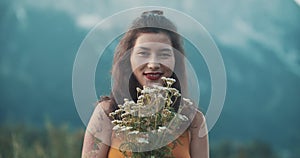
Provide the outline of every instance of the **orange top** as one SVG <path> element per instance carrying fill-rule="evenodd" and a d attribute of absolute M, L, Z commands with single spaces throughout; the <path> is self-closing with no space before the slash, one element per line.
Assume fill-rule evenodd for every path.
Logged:
<path fill-rule="evenodd" d="M 188 130 L 187 129 L 178 139 L 176 139 L 180 141 L 180 145 L 178 142 L 175 146 L 175 148 L 171 142 L 169 145 L 170 147 L 174 147 L 172 153 L 175 158 L 190 158 L 190 152 L 189 154 L 190 148 L 190 136 Z M 124 155 L 120 152 L 118 148 L 111 147 L 108 154 L 108 158 L 125 158 Z M 115 139 L 112 139 L 112 146 L 116 146 L 116 144 L 119 144 L 119 141 Z"/>

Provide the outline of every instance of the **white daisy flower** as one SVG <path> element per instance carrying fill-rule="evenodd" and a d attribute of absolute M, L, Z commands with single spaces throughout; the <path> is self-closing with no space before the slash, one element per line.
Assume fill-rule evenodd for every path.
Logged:
<path fill-rule="evenodd" d="M 138 134 L 140 132 L 136 130 L 135 130 L 128 133 L 129 134 Z"/>
<path fill-rule="evenodd" d="M 114 126 L 112 130 L 117 130 L 121 128 L 119 127 L 121 126 L 117 125 L 115 126 Z"/>
<path fill-rule="evenodd" d="M 178 118 L 182 120 L 183 121 L 187 121 L 188 119 L 185 115 L 179 114 L 177 114 Z"/>
<path fill-rule="evenodd" d="M 159 126 L 158 132 L 162 132 L 166 130 L 168 128 L 164 126 L 160 127 Z"/>
<path fill-rule="evenodd" d="M 140 99 L 144 99 L 145 96 L 144 95 L 140 95 L 138 98 L 140 101 Z"/>
<path fill-rule="evenodd" d="M 187 104 L 188 102 L 188 105 L 192 105 L 193 104 L 191 100 L 186 98 L 183 98 L 183 102 L 184 100 Z"/>
<path fill-rule="evenodd" d="M 147 139 L 143 138 L 137 138 L 137 142 L 140 143 L 150 144 L 149 143 L 149 141 Z"/>
<path fill-rule="evenodd" d="M 131 129 L 134 128 L 129 126 L 125 127 L 127 126 L 122 126 L 120 131 L 126 131 Z"/>

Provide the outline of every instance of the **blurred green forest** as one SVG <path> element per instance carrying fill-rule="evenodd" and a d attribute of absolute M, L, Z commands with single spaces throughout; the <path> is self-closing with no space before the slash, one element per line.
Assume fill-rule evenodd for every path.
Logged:
<path fill-rule="evenodd" d="M 23 125 L 15 126 L 17 125 L 3 126 L 0 127 L 0 150 L 1 148 L 0 157 L 3 158 L 65 158 L 73 158 L 81 156 L 81 149 L 83 138 L 84 130 L 82 129 L 71 131 L 68 126 L 69 125 L 64 125 L 57 127 L 50 123 L 46 123 L 45 128 L 41 129 L 36 129 L 38 128 Z"/>
<path fill-rule="evenodd" d="M 0 126 L 0 150 L 1 148 L 0 158 L 30 158 L 28 157 L 37 158 L 71 158 L 80 157 L 81 153 L 84 131 L 84 129 L 72 130 L 66 125 L 56 127 L 52 123 L 48 122 L 43 129 L 38 129 L 34 127 L 26 126 L 22 125 L 16 126 Z M 210 154 L 212 158 L 279 158 L 278 153 L 269 145 L 264 142 L 258 141 L 252 141 L 247 143 L 241 144 L 231 141 L 224 141 L 217 144 L 210 146 Z"/>

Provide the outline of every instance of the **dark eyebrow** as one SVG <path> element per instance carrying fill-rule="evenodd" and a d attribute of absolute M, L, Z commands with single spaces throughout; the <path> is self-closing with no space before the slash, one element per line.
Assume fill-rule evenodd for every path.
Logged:
<path fill-rule="evenodd" d="M 146 50 L 150 51 L 152 49 L 145 47 L 139 46 L 136 48 Z"/>
<path fill-rule="evenodd" d="M 151 49 L 151 48 L 140 46 L 138 46 L 137 49 L 142 49 L 143 50 L 150 51 Z M 158 50 L 161 52 L 166 51 L 170 52 L 173 51 L 169 48 L 163 48 Z"/>
<path fill-rule="evenodd" d="M 173 51 L 169 48 L 164 48 L 160 49 L 161 52 L 166 51 L 172 52 L 170 51 Z"/>

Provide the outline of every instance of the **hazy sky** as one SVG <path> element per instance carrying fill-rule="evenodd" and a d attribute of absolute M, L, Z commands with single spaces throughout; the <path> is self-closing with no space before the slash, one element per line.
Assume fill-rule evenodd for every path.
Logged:
<path fill-rule="evenodd" d="M 233 0 L 222 1 L 218 0 L 207 1 L 203 0 L 188 0 L 182 1 L 176 0 L 172 1 L 152 0 L 93 0 L 89 1 L 73 0 L 44 0 L 40 1 L 34 0 L 26 0 L 24 1 L 15 1 L 14 6 L 16 15 L 21 22 L 26 23 L 26 11 L 32 7 L 44 10 L 53 10 L 65 12 L 71 16 L 79 27 L 89 30 L 97 23 L 113 14 L 130 8 L 144 6 L 162 6 L 172 8 L 184 12 L 199 21 L 218 41 L 225 45 L 251 50 L 251 55 L 246 51 L 241 51 L 237 52 L 249 57 L 248 58 L 263 66 L 265 59 L 263 54 L 250 44 L 254 42 L 259 45 L 265 47 L 281 60 L 289 70 L 300 77 L 300 48 L 298 43 L 293 35 L 299 37 L 300 20 L 300 11 L 299 0 L 249 0 L 245 1 Z"/>

